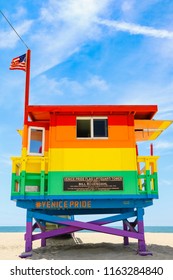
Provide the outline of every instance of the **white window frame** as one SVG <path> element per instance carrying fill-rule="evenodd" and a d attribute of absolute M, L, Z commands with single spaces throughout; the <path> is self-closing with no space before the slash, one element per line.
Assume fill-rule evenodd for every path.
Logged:
<path fill-rule="evenodd" d="M 28 131 L 28 148 L 27 153 L 28 155 L 37 156 L 43 156 L 44 154 L 45 138 L 45 128 L 43 127 L 29 126 Z M 42 130 L 42 150 L 40 154 L 39 152 L 37 153 L 30 152 L 31 136 L 31 131 L 32 129 L 37 130 Z"/>
<path fill-rule="evenodd" d="M 94 137 L 94 120 L 97 119 L 99 120 L 100 119 L 108 120 L 108 117 L 104 116 L 103 117 L 99 116 L 98 118 L 98 116 L 94 117 L 89 117 L 85 116 L 87 117 L 77 117 L 76 120 L 76 138 L 79 139 L 101 139 L 105 140 L 103 139 L 108 139 L 108 137 Z M 77 137 L 77 120 L 90 120 L 91 126 L 91 137 Z"/>

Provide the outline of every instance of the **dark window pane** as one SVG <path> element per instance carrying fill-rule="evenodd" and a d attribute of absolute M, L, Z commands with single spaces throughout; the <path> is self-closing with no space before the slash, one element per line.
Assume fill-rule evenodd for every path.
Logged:
<path fill-rule="evenodd" d="M 108 132 L 107 119 L 95 119 L 93 120 L 94 124 L 94 137 L 108 137 Z"/>
<path fill-rule="evenodd" d="M 77 120 L 77 137 L 80 138 L 87 138 L 91 137 L 91 121 L 89 120 Z"/>

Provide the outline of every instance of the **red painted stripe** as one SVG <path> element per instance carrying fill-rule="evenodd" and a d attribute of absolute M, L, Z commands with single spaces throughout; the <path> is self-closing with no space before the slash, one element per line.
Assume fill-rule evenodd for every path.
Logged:
<path fill-rule="evenodd" d="M 122 125 L 129 126 L 134 126 L 134 120 L 133 115 L 126 116 L 112 115 L 113 116 L 109 116 L 108 119 L 108 124 L 109 126 L 113 126 L 117 125 L 116 126 L 120 125 L 121 127 Z"/>
<path fill-rule="evenodd" d="M 31 126 L 35 127 L 33 126 L 38 127 L 43 127 L 47 130 L 49 130 L 49 123 L 45 122 L 36 122 L 28 121 L 26 125 L 29 127 L 30 126 Z"/>
<path fill-rule="evenodd" d="M 134 115 L 135 120 L 136 119 L 151 119 L 157 111 L 157 106 L 155 105 L 73 105 L 61 106 L 51 105 L 47 106 L 43 105 L 38 105 L 40 106 L 29 106 L 28 108 L 28 112 L 32 120 L 50 120 L 51 113 L 52 114 L 65 115 L 74 116 L 72 115 L 79 116 L 88 116 L 86 115 L 95 116 L 100 116 L 105 115 L 103 116 L 114 115 Z"/>
<path fill-rule="evenodd" d="M 61 116 L 57 116 L 56 119 L 56 120 L 54 125 L 57 126 L 75 126 L 76 124 L 76 117 L 74 116 L 65 116 L 59 115 Z"/>
<path fill-rule="evenodd" d="M 112 116 L 108 116 L 108 125 L 111 126 L 119 126 L 117 125 L 123 126 L 121 125 L 128 126 L 134 126 L 134 122 L 133 115 L 125 116 L 121 115 L 123 116 L 115 115 L 110 115 Z M 76 126 L 76 122 L 77 116 L 57 115 L 59 116 L 54 116 L 51 121 L 51 126 Z M 95 117 L 93 116 L 91 117 L 93 118 Z M 90 116 L 88 116 L 89 117 L 90 119 Z M 104 115 L 103 117 L 105 117 Z M 87 118 L 87 115 L 86 116 Z"/>

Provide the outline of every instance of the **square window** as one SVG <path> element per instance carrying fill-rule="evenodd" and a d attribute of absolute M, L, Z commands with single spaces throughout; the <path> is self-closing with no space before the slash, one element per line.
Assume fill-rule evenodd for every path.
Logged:
<path fill-rule="evenodd" d="M 93 136 L 96 137 L 108 137 L 108 130 L 107 119 L 93 119 Z"/>
<path fill-rule="evenodd" d="M 108 136 L 108 120 L 105 116 L 105 118 L 99 117 L 91 118 L 93 117 L 82 117 L 77 119 L 77 138 L 92 138 L 90 139 L 99 138 L 107 138 Z"/>
<path fill-rule="evenodd" d="M 91 136 L 91 120 L 89 119 L 78 119 L 77 122 L 77 138 L 90 138 Z"/>

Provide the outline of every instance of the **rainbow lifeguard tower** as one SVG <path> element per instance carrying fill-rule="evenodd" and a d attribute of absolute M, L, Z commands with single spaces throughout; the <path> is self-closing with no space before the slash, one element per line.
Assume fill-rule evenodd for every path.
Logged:
<path fill-rule="evenodd" d="M 28 256 L 32 250 L 32 242 L 41 238 L 41 246 L 46 246 L 46 239 L 52 237 L 76 232 L 85 229 L 123 237 L 124 244 L 128 246 L 129 238 L 134 238 L 138 240 L 138 253 L 142 255 L 151 254 L 147 251 L 144 236 L 144 208 L 153 205 L 153 199 L 158 199 L 157 161 L 159 156 L 154 156 L 152 150 L 149 156 L 138 155 L 137 142 L 156 139 L 171 123 L 170 121 L 152 120 L 157 111 L 157 106 L 153 105 L 78 105 L 61 106 L 57 105 L 47 106 L 30 105 L 25 102 L 25 116 L 22 134 L 22 149 L 20 157 L 12 157 L 12 180 L 11 199 L 16 201 L 17 206 L 27 210 L 25 242 L 25 252 L 24 256 Z M 78 221 L 76 216 L 86 214 L 110 214 L 110 216 L 88 222 Z M 115 228 L 104 225 L 122 221 L 123 229 Z M 51 223 L 57 225 L 54 229 L 46 230 L 46 223 Z M 33 232 L 38 226 L 42 232 Z M 76 215 L 75 220 L 70 217 Z M 133 217 L 133 222 L 129 221 Z"/>

